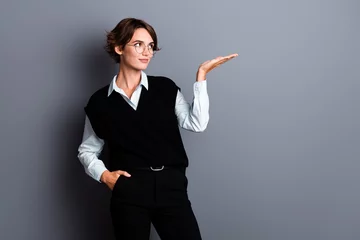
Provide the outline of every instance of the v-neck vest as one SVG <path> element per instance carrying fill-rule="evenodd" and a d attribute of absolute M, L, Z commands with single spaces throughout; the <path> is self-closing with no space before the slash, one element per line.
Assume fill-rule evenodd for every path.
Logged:
<path fill-rule="evenodd" d="M 151 166 L 174 165 L 188 167 L 188 160 L 181 137 L 175 112 L 175 104 L 177 92 L 181 89 L 170 79 L 165 77 L 152 76 L 148 76 L 148 91 L 143 85 L 137 108 L 136 110 L 132 108 L 120 94 L 114 91 L 107 97 L 109 85 L 108 85 L 95 92 L 90 98 L 87 105 L 84 109 L 97 136 L 105 140 L 109 148 L 110 166 L 107 166 L 111 171 L 121 169 Z"/>

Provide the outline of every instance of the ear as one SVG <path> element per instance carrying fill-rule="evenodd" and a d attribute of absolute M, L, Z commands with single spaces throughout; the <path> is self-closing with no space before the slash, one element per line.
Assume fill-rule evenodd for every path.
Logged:
<path fill-rule="evenodd" d="M 116 46 L 115 48 L 115 52 L 119 55 L 122 55 L 123 53 L 122 48 L 120 46 Z"/>

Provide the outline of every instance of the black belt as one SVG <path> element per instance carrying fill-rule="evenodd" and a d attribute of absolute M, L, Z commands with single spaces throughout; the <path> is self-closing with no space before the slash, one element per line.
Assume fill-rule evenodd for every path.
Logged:
<path fill-rule="evenodd" d="M 156 166 L 142 167 L 137 167 L 131 168 L 128 170 L 134 170 L 151 171 L 160 171 L 168 169 L 185 168 L 182 166 L 169 166 L 161 165 L 163 166 L 158 166 L 154 167 Z"/>

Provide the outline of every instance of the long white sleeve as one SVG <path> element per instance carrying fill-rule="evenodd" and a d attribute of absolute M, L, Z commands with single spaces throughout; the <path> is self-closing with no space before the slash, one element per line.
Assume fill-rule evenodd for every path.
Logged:
<path fill-rule="evenodd" d="M 86 115 L 83 137 L 82 142 L 78 149 L 78 157 L 80 161 L 84 167 L 86 173 L 91 177 L 99 182 L 102 174 L 107 169 L 104 164 L 103 161 L 98 158 L 102 150 L 104 145 L 104 141 L 96 135 L 87 116 Z"/>
<path fill-rule="evenodd" d="M 189 104 L 185 99 L 182 93 L 179 90 L 176 98 L 175 113 L 177 115 L 179 126 L 187 130 L 195 132 L 203 132 L 206 128 L 209 121 L 209 99 L 207 91 L 207 82 L 206 80 L 197 82 L 194 83 L 193 88 L 194 95 L 192 104 Z"/>

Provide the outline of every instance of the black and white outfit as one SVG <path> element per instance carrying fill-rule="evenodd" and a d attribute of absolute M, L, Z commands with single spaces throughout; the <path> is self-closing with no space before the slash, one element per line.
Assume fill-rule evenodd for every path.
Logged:
<path fill-rule="evenodd" d="M 155 76 L 148 76 L 142 71 L 140 84 L 129 99 L 122 89 L 116 86 L 116 75 L 110 84 L 96 91 L 90 98 L 85 108 L 86 118 L 83 140 L 79 148 L 78 156 L 88 175 L 100 182 L 101 174 L 108 169 L 109 171 L 122 170 L 129 172 L 131 177 L 120 176 L 115 184 L 112 194 L 110 208 L 116 238 L 126 240 L 148 240 L 150 232 L 150 222 L 153 224 L 162 240 L 201 240 L 200 231 L 187 194 L 187 184 L 186 169 L 188 165 L 188 158 L 180 135 L 179 126 L 190 131 L 201 132 L 206 129 L 209 119 L 209 101 L 206 86 L 206 80 L 194 83 L 194 98 L 192 104 L 186 102 L 178 86 L 170 78 Z M 98 158 L 106 141 L 109 148 L 109 167 Z"/>

